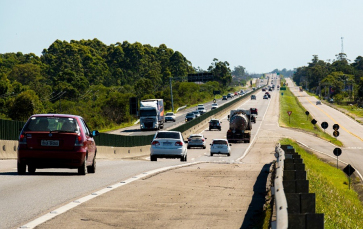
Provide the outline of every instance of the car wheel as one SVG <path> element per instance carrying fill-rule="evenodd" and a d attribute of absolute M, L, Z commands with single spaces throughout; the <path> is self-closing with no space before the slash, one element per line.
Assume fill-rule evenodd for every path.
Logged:
<path fill-rule="evenodd" d="M 94 156 L 93 163 L 91 166 L 87 166 L 87 173 L 95 173 L 96 169 L 96 160 Z"/>
<path fill-rule="evenodd" d="M 17 165 L 17 169 L 18 175 L 24 175 L 26 172 L 26 164 L 24 163 L 18 162 Z"/>
<path fill-rule="evenodd" d="M 187 146 L 187 149 L 190 149 L 190 146 Z"/>
<path fill-rule="evenodd" d="M 28 165 L 28 170 L 29 174 L 35 174 L 36 168 L 34 165 Z"/>
<path fill-rule="evenodd" d="M 86 161 L 87 158 L 85 156 L 84 161 L 80 167 L 78 167 L 78 174 L 81 175 L 86 175 L 87 170 Z"/>
<path fill-rule="evenodd" d="M 157 161 L 157 157 L 155 156 L 151 156 L 150 159 L 152 161 Z"/>
<path fill-rule="evenodd" d="M 206 149 L 206 146 L 203 146 L 203 149 Z"/>
<path fill-rule="evenodd" d="M 230 153 L 227 153 L 228 158 L 230 155 Z"/>
<path fill-rule="evenodd" d="M 209 131 L 211 131 L 211 128 L 209 128 Z"/>
<path fill-rule="evenodd" d="M 209 155 L 213 157 L 213 153 L 209 153 L 211 154 Z"/>

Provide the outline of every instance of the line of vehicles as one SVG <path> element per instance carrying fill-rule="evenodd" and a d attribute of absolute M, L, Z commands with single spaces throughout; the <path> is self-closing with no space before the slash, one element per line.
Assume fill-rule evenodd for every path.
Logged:
<path fill-rule="evenodd" d="M 77 169 L 79 175 L 84 175 L 87 173 L 95 173 L 96 169 L 96 162 L 97 148 L 94 137 L 100 134 L 97 130 L 90 131 L 84 119 L 80 116 L 63 114 L 39 114 L 31 116 L 20 131 L 18 148 L 17 153 L 17 171 L 19 175 L 24 175 L 27 168 L 29 174 L 34 174 L 37 169 L 50 168 L 64 168 Z M 206 139 L 203 135 L 197 134 L 191 135 L 186 142 L 181 133 L 176 131 L 159 131 L 155 133 L 150 150 L 150 160 L 155 161 L 159 158 L 180 158 L 181 161 L 187 161 L 187 149 L 194 147 L 206 148 Z M 229 128 L 227 132 L 227 139 L 213 139 L 210 145 L 210 155 L 219 154 L 225 154 L 230 157 L 230 150 L 231 142 L 242 142 L 249 143 L 251 138 L 252 123 L 256 123 L 256 118 L 258 114 L 257 108 L 251 108 L 247 110 L 231 110 L 228 118 L 229 124 Z M 164 108 L 163 99 L 141 100 L 140 115 L 140 124 L 141 128 L 147 128 L 162 129 L 164 125 Z M 215 130 L 222 131 L 220 119 L 211 119 L 209 123 L 209 131 Z M 203 104 L 199 104 L 193 115 L 199 115 L 206 112 Z M 175 114 L 168 112 L 165 116 L 165 122 L 170 121 L 175 121 Z M 218 107 L 218 104 L 214 103 L 211 107 Z"/>
<path fill-rule="evenodd" d="M 151 144 L 150 151 L 150 160 L 155 162 L 159 158 L 177 158 L 181 161 L 187 161 L 187 149 L 194 148 L 199 148 L 206 149 L 206 139 L 203 134 L 191 134 L 186 141 L 184 140 L 182 134 L 176 131 L 158 131 L 155 135 Z M 228 115 L 229 126 L 226 139 L 213 139 L 210 145 L 210 156 L 217 154 L 224 154 L 230 157 L 231 149 L 230 147 L 232 142 L 239 142 L 250 143 L 251 137 L 252 123 L 256 123 L 258 112 L 258 108 L 251 108 L 247 110 L 239 109 L 230 111 L 230 115 Z M 221 121 L 217 119 L 211 119 L 209 122 L 209 132 L 215 129 L 221 131 Z"/>

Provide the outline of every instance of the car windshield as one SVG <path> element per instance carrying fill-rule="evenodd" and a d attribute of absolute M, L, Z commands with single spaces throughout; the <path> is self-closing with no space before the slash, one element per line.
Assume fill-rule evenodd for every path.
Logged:
<path fill-rule="evenodd" d="M 166 116 L 173 116 L 175 114 L 173 113 L 167 113 Z"/>
<path fill-rule="evenodd" d="M 215 140 L 214 139 L 213 144 L 216 144 L 227 145 L 227 142 L 224 140 Z"/>
<path fill-rule="evenodd" d="M 213 104 L 211 105 L 213 106 L 217 106 L 219 105 L 215 103 Z"/>
<path fill-rule="evenodd" d="M 217 124 L 215 123 L 219 123 L 219 120 L 211 120 L 210 123 Z"/>
<path fill-rule="evenodd" d="M 199 111 L 193 111 L 194 114 L 199 114 Z"/>
<path fill-rule="evenodd" d="M 156 137 L 157 138 L 165 138 L 174 139 L 178 139 L 180 138 L 179 133 L 175 132 L 159 132 Z"/>
<path fill-rule="evenodd" d="M 156 110 L 154 109 L 152 110 L 140 110 L 140 117 L 152 116 L 156 116 Z"/>
<path fill-rule="evenodd" d="M 194 113 L 189 113 L 185 116 L 190 117 L 191 116 L 195 116 Z"/>
<path fill-rule="evenodd" d="M 204 107 L 198 107 L 198 110 L 204 110 Z"/>
<path fill-rule="evenodd" d="M 24 128 L 24 131 L 51 131 L 72 132 L 77 132 L 79 131 L 79 127 L 76 120 L 74 118 L 58 117 L 50 116 L 52 117 L 47 117 L 41 116 L 43 117 L 32 117 L 28 122 Z"/>

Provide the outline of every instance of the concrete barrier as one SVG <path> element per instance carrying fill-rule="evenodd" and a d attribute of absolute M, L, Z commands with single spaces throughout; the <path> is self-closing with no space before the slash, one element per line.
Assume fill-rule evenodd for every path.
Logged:
<path fill-rule="evenodd" d="M 108 159 L 123 159 L 139 157 L 149 156 L 150 152 L 150 145 L 146 146 L 132 147 L 113 147 L 101 146 L 97 146 L 97 158 Z M 18 141 L 8 140 L 0 140 L 0 159 L 17 159 L 17 153 Z"/>

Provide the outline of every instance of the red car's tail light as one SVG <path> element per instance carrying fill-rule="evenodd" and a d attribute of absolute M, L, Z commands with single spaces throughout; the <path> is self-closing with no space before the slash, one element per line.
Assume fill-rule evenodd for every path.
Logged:
<path fill-rule="evenodd" d="M 160 145 L 160 142 L 156 141 L 154 141 L 153 140 L 152 145 Z"/>
<path fill-rule="evenodd" d="M 204 140 L 206 139 L 202 139 L 202 142 L 206 141 Z"/>
<path fill-rule="evenodd" d="M 82 137 L 78 135 L 76 138 L 75 142 L 75 146 L 83 146 L 83 144 Z"/>
<path fill-rule="evenodd" d="M 183 142 L 179 141 L 178 140 L 175 144 L 175 146 L 183 146 Z"/>
<path fill-rule="evenodd" d="M 19 144 L 27 144 L 27 142 L 26 138 L 24 134 L 21 134 L 19 138 Z"/>

